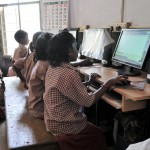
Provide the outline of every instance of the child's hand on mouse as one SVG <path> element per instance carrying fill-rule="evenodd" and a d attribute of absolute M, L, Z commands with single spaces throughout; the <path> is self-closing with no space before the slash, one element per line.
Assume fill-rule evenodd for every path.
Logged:
<path fill-rule="evenodd" d="M 114 85 L 118 83 L 123 84 L 123 81 L 125 83 L 129 81 L 127 81 L 128 77 L 123 75 L 121 75 L 110 79 L 107 81 L 105 81 L 107 82 L 103 85 L 109 87 Z"/>

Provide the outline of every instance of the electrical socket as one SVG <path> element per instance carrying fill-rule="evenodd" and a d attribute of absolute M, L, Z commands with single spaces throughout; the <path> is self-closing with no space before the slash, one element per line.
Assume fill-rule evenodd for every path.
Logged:
<path fill-rule="evenodd" d="M 131 26 L 131 22 L 124 22 L 126 23 L 123 22 L 121 23 L 115 23 L 109 26 L 112 27 L 112 31 L 120 31 L 122 29 L 130 28 L 128 27 Z"/>

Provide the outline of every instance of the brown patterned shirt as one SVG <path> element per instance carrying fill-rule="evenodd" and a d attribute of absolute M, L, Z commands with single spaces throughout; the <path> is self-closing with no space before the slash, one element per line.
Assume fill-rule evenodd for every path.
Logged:
<path fill-rule="evenodd" d="M 32 70 L 32 72 L 30 77 L 29 86 L 29 96 L 28 105 L 29 109 L 33 116 L 40 118 L 44 118 L 44 107 L 43 94 L 45 90 L 45 78 L 47 70 L 49 65 L 47 61 L 37 61 L 35 65 Z"/>
<path fill-rule="evenodd" d="M 44 104 L 44 118 L 47 130 L 47 131 L 52 133 L 56 135 L 63 134 L 76 134 L 82 131 L 85 127 L 87 123 L 87 120 L 85 115 L 80 111 L 82 105 L 83 106 L 88 107 L 92 105 L 93 104 L 95 99 L 95 95 L 87 92 L 87 89 L 81 81 L 79 74 L 70 64 L 63 64 L 62 66 L 54 68 L 50 66 L 49 67 L 46 76 L 45 83 Z"/>

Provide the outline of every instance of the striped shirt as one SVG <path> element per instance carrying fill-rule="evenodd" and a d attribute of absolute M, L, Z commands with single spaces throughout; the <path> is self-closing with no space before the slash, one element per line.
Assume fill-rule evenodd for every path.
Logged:
<path fill-rule="evenodd" d="M 44 118 L 47 130 L 49 132 L 53 133 L 54 135 L 71 134 L 76 134 L 80 132 L 84 129 L 87 124 L 87 119 L 86 117 L 80 110 L 82 106 L 88 107 L 92 105 L 93 104 L 95 99 L 95 95 L 87 92 L 87 89 L 81 81 L 81 79 L 78 72 L 69 64 L 64 64 L 59 67 L 54 68 L 54 67 L 49 66 L 46 76 L 45 83 L 44 104 Z"/>

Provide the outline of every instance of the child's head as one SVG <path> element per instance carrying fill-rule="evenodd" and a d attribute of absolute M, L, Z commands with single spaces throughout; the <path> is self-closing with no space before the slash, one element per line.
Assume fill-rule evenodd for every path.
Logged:
<path fill-rule="evenodd" d="M 49 45 L 47 52 L 48 56 L 48 60 L 50 63 L 50 65 L 55 66 L 53 67 L 60 66 L 63 62 L 67 63 L 71 61 L 76 61 L 78 54 L 78 52 L 76 46 L 76 41 L 72 34 L 68 33 L 70 32 L 63 31 L 58 34 L 57 34 L 50 40 Z"/>
<path fill-rule="evenodd" d="M 53 34 L 49 33 L 44 33 L 40 34 L 36 42 L 35 47 L 35 56 L 36 60 L 47 60 L 47 56 L 46 52 L 48 45 L 48 41 L 52 38 Z"/>
<path fill-rule="evenodd" d="M 40 34 L 41 36 L 41 34 L 45 32 L 40 31 L 35 33 L 34 34 L 32 39 L 32 43 L 31 41 L 29 47 L 31 51 L 32 53 L 35 49 L 36 42 Z"/>
<path fill-rule="evenodd" d="M 15 34 L 14 37 L 17 42 L 24 45 L 27 45 L 29 41 L 28 37 L 28 33 L 26 31 L 22 30 L 18 30 Z"/>

